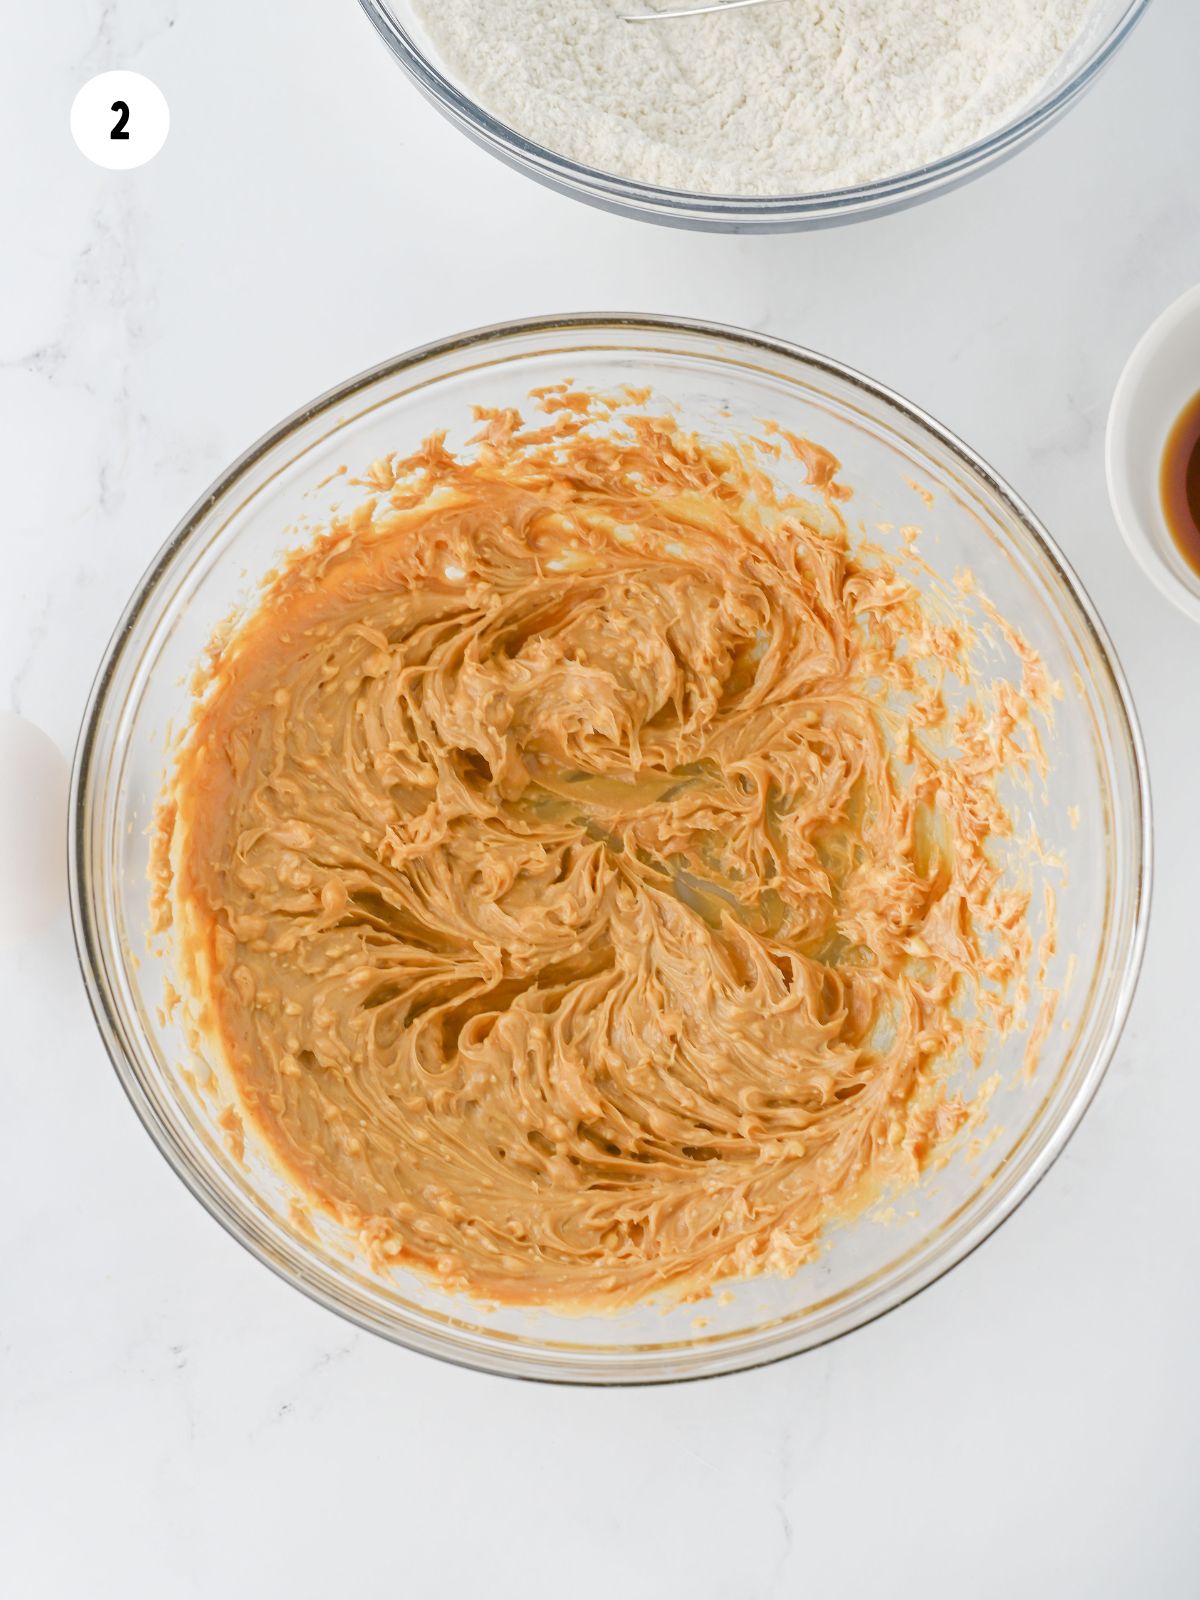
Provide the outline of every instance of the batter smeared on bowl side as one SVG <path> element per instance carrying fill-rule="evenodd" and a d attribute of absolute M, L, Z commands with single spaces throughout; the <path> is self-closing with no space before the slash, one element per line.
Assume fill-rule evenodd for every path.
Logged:
<path fill-rule="evenodd" d="M 926 602 L 898 563 L 849 539 L 835 460 L 778 432 L 756 443 L 713 443 L 565 386 L 538 394 L 546 424 L 528 429 L 514 413 L 486 414 L 473 452 L 458 458 L 434 437 L 413 457 L 375 463 L 364 502 L 269 579 L 258 606 L 220 640 L 161 812 L 157 869 L 160 927 L 173 918 L 195 1014 L 227 1059 L 246 1115 L 306 1193 L 349 1225 L 375 1254 L 483 1298 L 564 1308 L 622 1306 L 657 1291 L 694 1296 L 731 1277 L 791 1271 L 814 1254 L 822 1228 L 888 1186 L 911 1182 L 972 1110 L 945 1086 L 949 1067 L 1015 1022 L 1032 956 L 1025 893 L 1004 876 L 989 844 L 1011 832 L 997 784 L 1040 758 L 1029 707 L 1047 702 L 1038 662 L 1026 653 L 1022 682 L 971 690 L 966 631 Z M 770 470 L 780 450 L 805 461 L 815 503 L 784 493 Z"/>

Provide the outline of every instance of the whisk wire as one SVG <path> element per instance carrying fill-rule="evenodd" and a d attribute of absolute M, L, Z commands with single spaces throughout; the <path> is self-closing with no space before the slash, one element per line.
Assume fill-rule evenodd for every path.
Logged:
<path fill-rule="evenodd" d="M 701 4 L 656 11 L 644 11 L 624 14 L 622 19 L 628 22 L 646 22 L 702 15 L 760 5 L 781 3 L 781 0 L 716 0 L 716 3 Z"/>

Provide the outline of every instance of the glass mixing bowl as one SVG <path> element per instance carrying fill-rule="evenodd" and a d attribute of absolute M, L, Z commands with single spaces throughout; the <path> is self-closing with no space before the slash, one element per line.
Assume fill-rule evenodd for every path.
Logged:
<path fill-rule="evenodd" d="M 410 0 L 359 0 L 398 63 L 440 111 L 473 140 L 510 165 L 557 190 L 606 209 L 670 224 L 736 232 L 783 230 L 848 219 L 874 211 L 895 209 L 969 178 L 1020 147 L 1053 122 L 1092 83 L 1130 33 L 1150 0 L 1095 0 L 1087 26 L 1035 98 L 1015 119 L 981 140 L 925 166 L 854 187 L 806 194 L 764 197 L 691 193 L 652 185 L 582 165 L 534 143 L 477 105 L 465 84 L 446 66 Z"/>
<path fill-rule="evenodd" d="M 261 1260 L 327 1307 L 410 1348 L 495 1372 L 578 1382 L 647 1382 L 729 1372 L 805 1349 L 850 1330 L 901 1302 L 966 1256 L 1027 1195 L 1060 1152 L 1098 1086 L 1128 1010 L 1142 949 L 1148 898 L 1149 809 L 1141 745 L 1121 673 L 1092 607 L 1045 530 L 979 458 L 907 402 L 840 364 L 770 339 L 711 326 L 646 318 L 574 316 L 504 325 L 431 345 L 361 374 L 292 416 L 235 462 L 179 525 L 153 563 L 115 631 L 86 712 L 73 774 L 72 905 L 82 970 L 101 1032 L 129 1098 L 161 1151 L 204 1206 Z M 1048 782 L 1004 798 L 1066 862 L 1067 884 L 1058 891 L 1058 944 L 1047 982 L 1066 989 L 1033 1076 L 1025 1070 L 1021 1035 L 997 1044 L 980 1071 L 999 1075 L 980 1153 L 964 1146 L 894 1209 L 830 1229 L 822 1256 L 789 1279 L 751 1279 L 720 1299 L 667 1310 L 648 1305 L 608 1318 L 478 1306 L 403 1272 L 377 1277 L 330 1222 L 309 1233 L 290 1206 L 290 1187 L 248 1132 L 244 1162 L 230 1152 L 209 1098 L 194 1088 L 207 1069 L 178 1022 L 159 1011 L 171 953 L 149 950 L 148 833 L 163 780 L 169 731 L 187 720 L 190 677 L 218 623 L 254 599 L 258 579 L 326 513 L 343 463 L 355 470 L 444 428 L 454 444 L 475 430 L 471 405 L 520 406 L 531 389 L 565 379 L 601 392 L 649 386 L 691 427 L 720 438 L 772 418 L 834 450 L 855 493 L 849 507 L 878 540 L 901 547 L 905 521 L 921 524 L 920 552 L 937 574 L 970 568 L 991 600 L 1025 635 L 1060 685 Z M 772 467 L 803 493 L 802 468 Z M 994 664 L 1011 672 L 1003 640 L 993 638 Z"/>

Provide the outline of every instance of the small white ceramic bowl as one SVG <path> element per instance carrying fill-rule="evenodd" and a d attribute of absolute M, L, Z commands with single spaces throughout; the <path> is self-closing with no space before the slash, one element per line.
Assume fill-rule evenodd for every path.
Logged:
<path fill-rule="evenodd" d="M 1133 353 L 1117 385 L 1109 414 L 1106 453 L 1109 491 L 1114 513 L 1130 550 L 1158 589 L 1193 620 L 1200 623 L 1200 575 L 1186 562 L 1169 529 L 1162 504 L 1160 482 L 1163 455 L 1171 429 L 1188 403 L 1200 390 L 1200 284 L 1170 306 L 1147 331 Z"/>

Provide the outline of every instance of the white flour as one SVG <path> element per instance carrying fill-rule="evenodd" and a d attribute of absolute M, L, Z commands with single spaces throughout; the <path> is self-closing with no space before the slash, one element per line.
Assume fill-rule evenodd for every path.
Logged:
<path fill-rule="evenodd" d="M 444 65 L 478 102 L 527 138 L 587 165 L 653 183 L 706 193 L 795 193 L 850 185 L 919 167 L 995 131 L 1034 96 L 1081 34 L 1093 0 L 797 0 L 720 15 L 637 25 L 620 21 L 621 11 L 641 8 L 642 0 L 416 0 L 416 8 Z M 644 0 L 663 9 L 667 0 Z"/>

